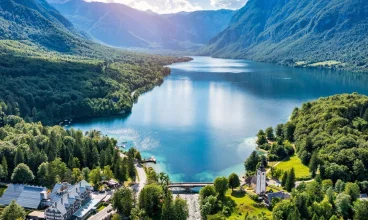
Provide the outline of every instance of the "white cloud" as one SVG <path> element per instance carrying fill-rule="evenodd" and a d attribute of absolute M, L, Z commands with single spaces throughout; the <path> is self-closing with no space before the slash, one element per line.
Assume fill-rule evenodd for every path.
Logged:
<path fill-rule="evenodd" d="M 125 4 L 131 7 L 141 10 L 149 10 L 147 9 L 154 11 L 158 13 L 173 13 L 183 11 L 192 11 L 199 10 L 203 9 L 197 4 L 193 4 L 188 0 L 86 0 L 84 1 L 90 2 L 95 1 L 107 3 L 118 3 Z"/>
<path fill-rule="evenodd" d="M 210 0 L 212 6 L 216 8 L 236 9 L 238 9 L 242 7 L 246 4 L 247 0 Z"/>

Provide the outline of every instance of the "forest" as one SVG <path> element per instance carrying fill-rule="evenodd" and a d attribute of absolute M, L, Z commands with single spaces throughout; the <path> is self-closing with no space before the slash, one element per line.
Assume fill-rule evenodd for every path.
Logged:
<path fill-rule="evenodd" d="M 120 151 L 116 149 L 116 140 L 102 135 L 99 131 L 93 130 L 84 134 L 82 131 L 72 129 L 66 130 L 59 126 L 48 127 L 44 126 L 40 123 L 28 123 L 18 116 L 8 115 L 1 111 L 2 118 L 0 132 L 0 177 L 2 181 L 15 183 L 34 184 L 51 187 L 56 183 L 64 181 L 74 183 L 84 179 L 93 183 L 94 187 L 98 189 L 101 178 L 105 175 L 105 180 L 114 177 L 120 181 L 125 181 L 136 176 L 134 164 L 134 159 L 140 159 L 140 154 L 133 148 L 127 152 L 127 157 L 121 158 L 119 154 Z M 1 109 L 6 108 L 6 104 L 1 102 Z"/>
<path fill-rule="evenodd" d="M 360 199 L 360 194 L 368 194 L 368 135 L 368 97 L 354 93 L 332 96 L 305 103 L 299 108 L 295 108 L 288 123 L 277 125 L 275 129 L 271 128 L 259 132 L 257 143 L 260 148 L 267 151 L 267 157 L 258 155 L 254 151 L 245 163 L 248 173 L 254 172 L 260 164 L 265 161 L 281 160 L 294 154 L 293 145 L 298 156 L 305 165 L 309 167 L 309 172 L 314 179 L 296 184 L 295 172 L 293 168 L 289 171 L 276 175 L 272 173 L 276 170 L 271 167 L 271 178 L 279 179 L 283 188 L 291 193 L 291 198 L 287 200 L 276 200 L 271 202 L 272 217 L 277 220 L 306 219 L 354 219 L 361 220 L 366 219 L 368 212 L 368 201 Z M 248 219 L 260 219 L 255 216 Z"/>
<path fill-rule="evenodd" d="M 170 69 L 163 66 L 181 60 L 186 62 L 190 58 L 181 58 L 141 55 L 128 52 L 117 51 L 104 55 L 101 49 L 99 55 L 86 57 L 81 55 L 69 55 L 43 50 L 30 42 L 0 41 L 0 52 L 1 56 L 0 65 L 1 78 L 0 83 L 0 98 L 8 106 L 2 110 L 8 115 L 18 115 L 23 117 L 27 122 L 40 121 L 47 125 L 75 118 L 98 116 L 105 116 L 117 114 L 129 113 L 134 102 L 140 94 L 162 83 L 165 76 L 170 75 Z"/>

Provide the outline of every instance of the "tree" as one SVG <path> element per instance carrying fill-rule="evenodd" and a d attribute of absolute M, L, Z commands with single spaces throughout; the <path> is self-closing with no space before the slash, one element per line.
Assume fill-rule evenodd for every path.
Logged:
<path fill-rule="evenodd" d="M 280 202 L 273 208 L 273 210 L 272 215 L 274 220 L 292 219 L 294 218 L 289 218 L 289 214 L 293 213 L 293 215 L 298 215 L 295 212 L 296 207 L 295 206 L 290 200 L 284 200 Z M 301 218 L 297 218 L 295 219 L 299 219 Z M 299 215 L 300 217 L 300 212 Z"/>
<path fill-rule="evenodd" d="M 19 163 L 14 170 L 12 175 L 11 178 L 12 182 L 17 183 L 29 183 L 34 180 L 34 176 L 33 173 L 27 165 L 23 163 Z"/>
<path fill-rule="evenodd" d="M 18 147 L 16 150 L 16 152 L 14 160 L 14 165 L 16 166 L 21 163 L 25 163 L 25 160 L 23 151 L 21 147 Z"/>
<path fill-rule="evenodd" d="M 99 185 L 101 180 L 102 180 L 101 172 L 101 168 L 99 167 L 98 167 L 94 169 L 89 173 L 89 181 L 92 183 L 95 190 L 98 190 Z"/>
<path fill-rule="evenodd" d="M 345 218 L 347 218 L 350 216 L 351 210 L 351 197 L 348 195 L 344 193 L 340 193 L 336 198 L 335 205 L 336 203 L 336 208 L 337 212 Z"/>
<path fill-rule="evenodd" d="M 294 140 L 294 134 L 295 128 L 296 128 L 294 124 L 290 122 L 288 122 L 283 126 L 284 134 L 285 139 L 291 142 L 295 141 Z"/>
<path fill-rule="evenodd" d="M 145 211 L 136 207 L 134 209 L 133 207 L 131 211 L 130 218 L 133 220 L 139 220 L 150 219 L 147 216 Z"/>
<path fill-rule="evenodd" d="M 310 199 L 310 200 L 319 202 L 322 201 L 323 198 L 322 187 L 320 183 L 316 181 L 311 181 L 313 182 L 308 183 L 306 189 L 306 191 Z"/>
<path fill-rule="evenodd" d="M 245 166 L 246 171 L 249 172 L 255 172 L 257 168 L 258 163 L 260 162 L 260 158 L 257 152 L 255 151 L 253 151 L 249 157 L 247 159 L 244 164 Z"/>
<path fill-rule="evenodd" d="M 25 219 L 26 215 L 26 213 L 23 207 L 19 205 L 14 200 L 6 207 L 5 207 L 1 214 L 1 219 L 4 220 L 12 220 L 21 219 Z"/>
<path fill-rule="evenodd" d="M 315 176 L 318 168 L 318 164 L 317 151 L 315 151 L 312 155 L 309 165 L 309 170 L 313 178 Z"/>
<path fill-rule="evenodd" d="M 229 188 L 230 186 L 233 192 L 233 189 L 239 186 L 240 186 L 240 180 L 237 174 L 233 173 L 231 175 L 230 173 L 229 180 Z"/>
<path fill-rule="evenodd" d="M 82 169 L 82 174 L 84 179 L 88 182 L 89 182 L 89 177 L 90 169 L 87 167 L 86 167 Z"/>
<path fill-rule="evenodd" d="M 295 176 L 295 172 L 294 168 L 292 168 L 287 176 L 287 181 L 286 179 L 285 187 L 287 191 L 291 192 L 291 191 L 295 186 L 296 177 Z"/>
<path fill-rule="evenodd" d="M 8 166 L 7 161 L 4 155 L 2 158 L 1 166 L 2 165 L 4 172 L 5 179 L 7 179 L 9 174 L 8 171 Z"/>
<path fill-rule="evenodd" d="M 262 135 L 257 137 L 257 141 L 256 141 L 258 146 L 259 146 L 263 145 L 267 143 L 267 139 L 265 135 Z"/>
<path fill-rule="evenodd" d="M 228 188 L 228 181 L 226 177 L 219 177 L 217 178 L 216 178 L 214 182 L 214 186 L 216 190 L 217 191 L 220 198 L 224 198 L 225 196 L 225 194 Z"/>
<path fill-rule="evenodd" d="M 353 183 L 349 182 L 348 184 L 347 182 L 344 192 L 351 197 L 352 201 L 354 201 L 358 199 L 360 195 L 360 189 L 358 184 L 357 183 Z"/>
<path fill-rule="evenodd" d="M 340 193 L 344 191 L 345 189 L 345 182 L 343 182 L 343 181 L 339 179 L 339 181 L 338 179 L 335 185 L 335 191 L 338 193 Z"/>
<path fill-rule="evenodd" d="M 38 168 L 37 174 L 37 178 L 40 185 L 45 186 L 47 185 L 48 171 L 48 164 L 47 162 L 43 162 Z"/>
<path fill-rule="evenodd" d="M 275 138 L 274 132 L 272 127 L 270 127 L 265 130 L 266 136 L 268 140 L 273 141 Z"/>
<path fill-rule="evenodd" d="M 217 194 L 215 187 L 212 185 L 208 185 L 204 187 L 200 190 L 199 194 L 201 199 L 201 201 L 202 201 L 208 197 L 211 196 L 216 196 Z"/>
<path fill-rule="evenodd" d="M 278 124 L 276 127 L 275 131 L 277 139 L 278 138 L 284 139 L 282 138 L 284 138 L 283 125 L 284 124 Z"/>
<path fill-rule="evenodd" d="M 366 220 L 368 216 L 368 201 L 358 201 L 354 203 L 354 220 Z"/>
<path fill-rule="evenodd" d="M 285 187 L 288 177 L 288 172 L 286 171 L 285 170 L 282 177 L 281 186 L 284 187 Z"/>
<path fill-rule="evenodd" d="M 150 217 L 152 217 L 159 213 L 161 213 L 161 200 L 164 194 L 162 189 L 159 185 L 155 184 L 151 184 L 146 186 L 142 189 L 142 190 L 139 195 L 139 208 L 143 210 L 145 210 L 146 214 Z"/>
<path fill-rule="evenodd" d="M 83 180 L 84 178 L 82 174 L 82 173 L 79 168 L 73 168 L 72 175 L 72 183 L 74 184 Z"/>
<path fill-rule="evenodd" d="M 189 215 L 189 210 L 188 205 L 186 201 L 180 198 L 176 198 L 173 205 L 173 209 L 174 217 L 173 219 L 178 220 L 184 220 L 188 219 Z"/>
<path fill-rule="evenodd" d="M 112 200 L 112 204 L 113 208 L 117 210 L 117 212 L 125 217 L 129 217 L 132 209 L 133 207 L 133 201 L 134 203 L 133 195 L 132 191 L 128 188 L 124 187 L 119 189 L 114 193 Z"/>
<path fill-rule="evenodd" d="M 62 158 L 57 158 L 51 162 L 48 163 L 48 186 L 52 186 L 56 183 L 58 183 L 55 181 L 60 180 L 57 182 L 63 181 L 68 169 L 66 165 L 61 159 Z"/>
<path fill-rule="evenodd" d="M 105 179 L 105 180 L 109 180 L 113 178 L 114 178 L 113 172 L 112 171 L 109 165 L 107 166 L 105 166 L 103 171 L 103 175 Z"/>

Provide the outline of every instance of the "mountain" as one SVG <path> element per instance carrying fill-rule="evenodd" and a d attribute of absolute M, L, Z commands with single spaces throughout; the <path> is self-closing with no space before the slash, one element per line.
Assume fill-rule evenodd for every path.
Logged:
<path fill-rule="evenodd" d="M 55 124 L 61 121 L 84 117 L 104 116 L 129 113 L 134 102 L 140 94 L 163 82 L 164 78 L 171 71 L 165 65 L 180 61 L 188 61 L 188 59 L 141 54 L 113 48 L 98 44 L 84 37 L 74 29 L 72 24 L 44 0 L 0 0 L 0 108 L 7 115 L 14 115 L 23 117 L 27 121 L 40 121 L 47 124 Z"/>
<path fill-rule="evenodd" d="M 72 24 L 55 9 L 49 5 L 45 0 L 3 0 L 0 3 L 0 39 L 23 40 L 30 40 L 50 49 L 62 52 L 70 52 L 75 45 L 81 43 L 83 37 L 74 29 Z"/>
<path fill-rule="evenodd" d="M 226 28 L 229 23 L 234 12 L 229 10 L 209 11 L 201 11 L 190 13 L 183 13 L 162 15 L 148 11 L 143 11 L 137 10 L 122 4 L 93 2 L 89 3 L 82 0 L 72 0 L 64 3 L 60 2 L 51 4 L 57 9 L 74 24 L 76 28 L 85 31 L 96 40 L 106 44 L 118 47 L 137 47 L 152 48 L 179 49 L 196 47 L 207 42 L 218 33 Z"/>
<path fill-rule="evenodd" d="M 368 30 L 367 26 L 368 20 L 368 1 L 362 0 L 249 0 L 247 4 L 235 14 L 227 28 L 211 40 L 208 46 L 203 50 L 203 54 L 219 57 L 245 58 L 255 60 L 281 63 L 290 65 L 309 66 L 335 66 L 356 71 L 368 71 Z"/>

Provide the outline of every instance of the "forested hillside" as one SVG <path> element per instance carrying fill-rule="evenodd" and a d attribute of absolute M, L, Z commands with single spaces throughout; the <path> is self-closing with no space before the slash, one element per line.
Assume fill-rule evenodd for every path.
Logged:
<path fill-rule="evenodd" d="M 309 164 L 314 153 L 319 158 L 318 163 L 320 166 L 320 174 L 323 179 L 330 179 L 335 182 L 339 179 L 346 181 L 359 181 L 368 180 L 368 104 L 368 96 L 353 94 L 338 95 L 326 98 L 322 98 L 314 102 L 303 104 L 302 108 L 294 110 L 291 119 L 291 123 L 295 125 L 294 140 L 295 138 L 297 152 L 303 163 Z"/>
<path fill-rule="evenodd" d="M 368 30 L 367 26 L 368 20 L 368 1 L 362 0 L 294 0 L 287 1 L 281 0 L 249 0 L 247 4 L 235 14 L 228 28 L 212 39 L 209 44 L 204 50 L 203 54 L 208 54 L 218 57 L 247 58 L 262 61 L 274 62 L 296 66 L 320 66 L 347 69 L 357 71 L 368 71 L 368 37 Z"/>
<path fill-rule="evenodd" d="M 170 70 L 162 66 L 173 62 L 189 60 L 170 57 L 153 56 L 123 51 L 103 46 L 92 42 L 84 38 L 77 33 L 71 24 L 44 0 L 32 0 L 28 1 L 16 0 L 6 0 L 0 2 L 0 29 L 3 34 L 0 35 L 0 71 L 1 75 L 0 90 L 0 99 L 7 104 L 6 114 L 20 115 L 28 121 L 41 121 L 45 123 L 54 123 L 73 118 L 95 116 L 99 116 L 126 113 L 130 111 L 134 101 L 140 93 L 149 89 L 163 81 L 163 77 L 169 74 Z M 134 97 L 130 94 L 135 90 Z"/>
<path fill-rule="evenodd" d="M 7 115 L 2 110 L 7 108 L 5 103 L 1 102 L 0 105 L 1 124 L 0 131 L 0 180 L 16 183 L 37 184 L 43 186 L 51 187 L 56 183 L 66 181 L 70 183 L 75 183 L 83 179 L 97 184 L 100 180 L 97 181 L 89 174 L 95 172 L 94 169 L 101 170 L 106 178 L 112 178 L 111 174 L 122 182 L 131 177 L 135 177 L 134 158 L 139 154 L 133 149 L 130 150 L 127 157 L 123 159 L 119 156 L 119 151 L 115 150 L 116 140 L 104 136 L 98 131 L 93 130 L 84 134 L 80 131 L 72 130 L 74 129 L 66 130 L 59 126 L 49 127 L 44 126 L 39 123 L 27 123 L 21 118 L 17 116 Z"/>
<path fill-rule="evenodd" d="M 82 0 L 72 0 L 61 4 L 57 3 L 51 4 L 56 8 L 74 24 L 76 28 L 84 31 L 96 40 L 112 46 L 123 47 L 141 47 L 155 49 L 186 49 L 197 48 L 202 45 L 208 43 L 209 40 L 227 27 L 234 12 L 229 10 L 209 11 L 200 11 L 188 13 L 183 13 L 160 15 L 152 12 L 148 12 L 137 10 L 123 4 L 111 3 L 107 4 L 99 2 L 86 2 Z"/>
<path fill-rule="evenodd" d="M 295 108 L 288 123 L 277 125 L 275 129 L 271 127 L 259 132 L 257 143 L 261 149 L 267 150 L 267 158 L 269 162 L 275 159 L 286 161 L 290 166 L 285 170 L 280 170 L 278 165 L 271 165 L 269 174 L 271 178 L 280 180 L 282 188 L 290 192 L 291 198 L 283 200 L 272 198 L 270 209 L 274 220 L 317 219 L 346 219 L 363 220 L 367 218 L 368 212 L 368 201 L 360 198 L 360 194 L 368 194 L 368 96 L 353 94 L 336 95 L 305 103 L 299 108 Z M 288 162 L 288 157 L 294 154 L 293 146 L 289 143 L 294 143 L 296 152 L 302 163 L 308 166 L 310 174 L 314 179 L 306 182 L 296 182 L 295 175 L 301 166 L 293 163 Z M 246 168 L 255 171 L 259 163 L 268 163 L 264 156 L 259 157 L 255 150 L 245 163 Z M 245 218 L 249 220 L 258 218 Z"/>

